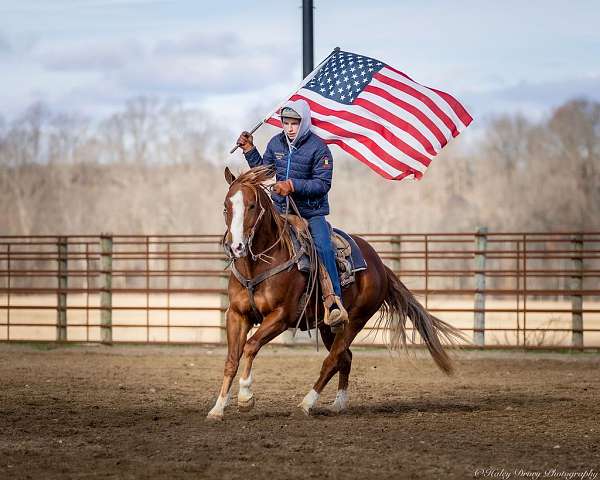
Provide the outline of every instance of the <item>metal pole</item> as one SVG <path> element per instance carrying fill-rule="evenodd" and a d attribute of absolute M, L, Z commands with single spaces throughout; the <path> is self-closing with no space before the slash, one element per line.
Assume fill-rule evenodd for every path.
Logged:
<path fill-rule="evenodd" d="M 391 246 L 391 249 L 393 253 L 393 258 L 390 265 L 395 274 L 400 278 L 401 262 L 402 239 L 402 235 L 393 235 L 390 242 Z"/>
<path fill-rule="evenodd" d="M 167 263 L 166 267 L 167 283 L 167 343 L 171 342 L 170 341 L 170 312 L 171 308 L 170 299 L 171 284 L 170 259 L 171 255 L 170 242 L 171 241 L 167 240 L 167 246 L 166 255 Z"/>
<path fill-rule="evenodd" d="M 527 267 L 527 235 L 523 234 L 522 240 L 523 248 L 523 269 L 522 267 L 523 275 L 523 339 L 523 347 L 526 348 L 527 346 L 527 282 L 528 278 Z"/>
<path fill-rule="evenodd" d="M 303 0 L 303 79 L 310 74 L 314 67 L 314 48 L 313 25 L 314 25 L 313 18 L 313 0 Z"/>
<path fill-rule="evenodd" d="M 113 244 L 113 239 L 111 234 L 102 234 L 100 238 L 101 261 L 100 294 L 101 328 L 101 342 L 108 345 L 112 344 L 112 268 Z"/>
<path fill-rule="evenodd" d="M 149 249 L 150 241 L 149 236 L 145 236 L 145 257 L 146 279 L 145 277 L 146 283 L 146 342 L 149 343 L 150 341 L 149 328 L 150 330 L 149 315 L 149 298 L 150 280 L 150 276 L 149 269 L 150 271 L 149 260 Z"/>
<path fill-rule="evenodd" d="M 89 342 L 89 330 L 90 326 L 89 322 L 90 306 L 89 302 L 90 296 L 90 261 L 89 242 L 86 241 L 85 246 L 85 251 L 86 273 L 86 342 Z"/>
<path fill-rule="evenodd" d="M 58 258 L 58 272 L 57 281 L 58 285 L 57 296 L 57 321 L 56 340 L 59 342 L 63 342 L 67 340 L 67 294 L 66 290 L 68 285 L 68 259 L 68 241 L 67 237 L 59 237 L 57 242 Z"/>
<path fill-rule="evenodd" d="M 516 241 L 516 246 L 517 250 L 516 251 L 516 321 L 517 325 L 516 334 L 516 345 L 518 346 L 520 342 L 520 319 L 519 315 L 520 309 L 520 263 L 521 247 L 520 241 Z"/>
<path fill-rule="evenodd" d="M 229 262 L 225 257 L 219 261 L 219 265 L 224 268 L 219 277 L 219 287 L 221 291 L 219 293 L 219 330 L 218 334 L 219 338 L 218 341 L 222 344 L 227 344 L 227 333 L 226 329 L 227 323 L 227 310 L 229 307 L 229 300 L 228 289 L 230 273 L 224 271 L 229 267 Z"/>
<path fill-rule="evenodd" d="M 10 241 L 7 245 L 7 314 L 6 337 L 7 341 L 10 341 L 10 325 L 11 303 L 11 244 Z"/>
<path fill-rule="evenodd" d="M 485 227 L 479 227 L 475 236 L 476 249 L 475 260 L 475 281 L 474 316 L 474 343 L 478 346 L 485 346 L 485 297 L 486 279 L 485 275 L 486 265 L 486 259 L 487 237 L 488 229 Z"/>
<path fill-rule="evenodd" d="M 425 278 L 425 308 L 428 309 L 429 287 L 429 243 L 428 236 L 429 235 L 425 234 L 424 241 L 425 241 L 424 248 L 424 256 Z"/>
<path fill-rule="evenodd" d="M 584 345 L 583 336 L 583 317 L 582 313 L 583 307 L 583 297 L 580 292 L 583 286 L 583 234 L 576 234 L 571 238 L 572 262 L 572 270 L 570 287 L 575 292 L 571 296 L 572 326 L 572 347 L 578 349 L 582 349 Z"/>

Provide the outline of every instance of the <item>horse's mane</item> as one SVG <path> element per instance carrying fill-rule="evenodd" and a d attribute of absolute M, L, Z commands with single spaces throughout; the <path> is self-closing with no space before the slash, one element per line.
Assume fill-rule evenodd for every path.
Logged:
<path fill-rule="evenodd" d="M 286 226 L 286 222 L 285 218 L 281 216 L 275 207 L 263 184 L 273 176 L 275 172 L 273 168 L 268 166 L 257 166 L 239 175 L 230 186 L 235 184 L 245 186 L 251 188 L 260 198 L 261 204 L 274 221 L 276 228 L 277 239 L 281 236 L 281 240 L 290 258 L 294 255 L 294 251 L 290 231 Z"/>
<path fill-rule="evenodd" d="M 262 184 L 271 178 L 275 173 L 273 167 L 267 166 L 259 166 L 250 169 L 244 172 L 237 177 L 232 184 L 242 184 L 249 187 L 254 188 L 263 186 Z"/>

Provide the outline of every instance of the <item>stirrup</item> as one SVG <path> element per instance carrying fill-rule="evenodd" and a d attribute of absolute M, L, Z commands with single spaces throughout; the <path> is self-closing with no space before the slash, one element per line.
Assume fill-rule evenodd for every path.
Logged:
<path fill-rule="evenodd" d="M 328 312 L 328 322 L 332 332 L 336 333 L 343 330 L 345 328 L 345 324 L 348 323 L 348 316 L 347 312 L 342 303 L 339 297 L 335 296 L 334 299 L 335 307 Z"/>

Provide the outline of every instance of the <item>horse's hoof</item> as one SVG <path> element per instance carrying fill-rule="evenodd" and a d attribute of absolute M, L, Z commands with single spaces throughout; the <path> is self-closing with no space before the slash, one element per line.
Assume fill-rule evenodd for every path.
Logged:
<path fill-rule="evenodd" d="M 224 415 L 220 414 L 209 413 L 206 418 L 206 421 L 209 422 L 218 422 L 223 421 L 223 416 Z"/>
<path fill-rule="evenodd" d="M 307 407 L 304 403 L 300 403 L 298 406 L 301 410 L 306 416 L 312 416 L 314 409 L 313 407 Z"/>
<path fill-rule="evenodd" d="M 241 412 L 246 412 L 250 411 L 254 408 L 255 404 L 255 400 L 254 397 L 250 397 L 249 399 L 245 400 L 239 400 L 238 398 L 238 410 Z"/>

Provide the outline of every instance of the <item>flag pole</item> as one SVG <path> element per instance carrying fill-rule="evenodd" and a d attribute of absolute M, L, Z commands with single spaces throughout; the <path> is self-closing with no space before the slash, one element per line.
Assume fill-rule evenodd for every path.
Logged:
<path fill-rule="evenodd" d="M 286 99 L 281 102 L 258 123 L 249 131 L 250 136 L 263 125 L 267 119 L 269 119 L 273 114 L 279 110 L 291 95 L 300 89 L 314 77 L 317 72 L 326 61 L 332 56 L 339 51 L 340 51 L 340 47 L 336 47 L 327 57 L 312 70 L 293 91 L 291 94 L 286 97 Z M 228 153 L 233 154 L 238 147 L 240 146 L 236 144 Z"/>

